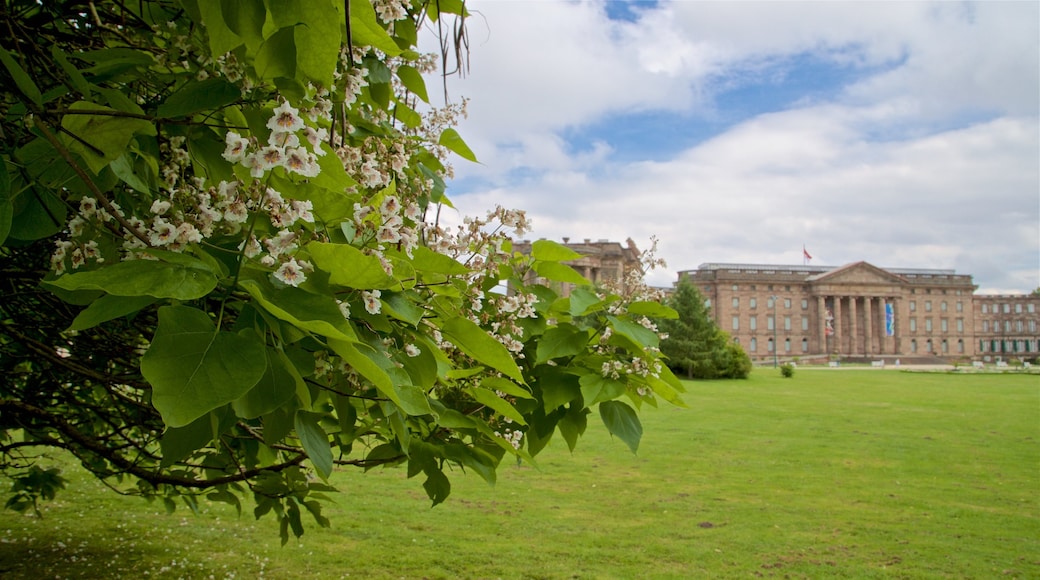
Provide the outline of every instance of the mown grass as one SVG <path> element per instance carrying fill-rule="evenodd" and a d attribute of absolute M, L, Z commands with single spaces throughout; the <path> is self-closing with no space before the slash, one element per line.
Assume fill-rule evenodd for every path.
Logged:
<path fill-rule="evenodd" d="M 73 486 L 44 508 L 44 520 L 0 512 L 0 575 L 11 578 L 76 577 L 229 578 L 743 578 L 747 577 L 834 578 L 1040 578 L 1040 381 L 1036 376 L 931 374 L 868 370 L 798 370 L 790 380 L 769 369 L 757 369 L 749 381 L 690 382 L 686 408 L 643 408 L 645 432 L 638 456 L 610 437 L 596 419 L 573 455 L 557 440 L 538 459 L 538 467 L 504 465 L 494 488 L 473 475 L 454 476 L 452 497 L 432 510 L 418 480 L 406 480 L 403 470 L 345 471 L 333 477 L 342 492 L 328 509 L 331 529 L 309 528 L 302 540 L 280 547 L 274 522 L 236 516 L 232 508 L 215 504 L 196 517 L 185 510 L 168 517 L 160 505 L 117 496 L 70 467 Z"/>

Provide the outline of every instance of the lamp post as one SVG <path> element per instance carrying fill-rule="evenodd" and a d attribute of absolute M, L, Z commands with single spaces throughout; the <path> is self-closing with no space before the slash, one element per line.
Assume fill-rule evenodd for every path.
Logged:
<path fill-rule="evenodd" d="M 773 311 L 773 342 L 774 364 L 774 368 L 778 368 L 778 352 L 777 329 L 778 325 L 777 314 L 777 302 L 778 298 L 775 294 L 771 296 Z"/>

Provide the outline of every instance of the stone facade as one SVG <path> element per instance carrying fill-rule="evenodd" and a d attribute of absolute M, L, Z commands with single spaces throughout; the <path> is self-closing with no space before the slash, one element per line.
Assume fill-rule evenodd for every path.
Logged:
<path fill-rule="evenodd" d="M 1040 297 L 1025 295 L 998 297 L 976 295 L 972 277 L 949 270 L 880 268 L 863 261 L 839 267 L 708 263 L 678 274 L 689 279 L 709 301 L 716 323 L 735 338 L 753 359 L 841 357 L 855 359 L 887 360 L 938 357 L 946 359 L 981 359 L 985 356 L 1035 358 L 1040 352 Z"/>
<path fill-rule="evenodd" d="M 585 239 L 581 242 L 571 242 L 569 238 L 563 238 L 562 245 L 582 255 L 581 259 L 565 262 L 594 285 L 609 284 L 623 290 L 625 286 L 626 277 L 631 273 L 640 269 L 640 252 L 631 238 L 627 239 L 624 245 L 604 239 L 597 240 Z M 530 271 L 524 282 L 545 284 L 552 287 L 563 297 L 569 296 L 574 284 L 547 281 L 538 277 L 536 272 Z M 524 240 L 514 243 L 513 250 L 525 254 L 531 254 L 532 242 Z"/>
<path fill-rule="evenodd" d="M 1001 357 L 1005 359 L 1010 356 L 1035 357 L 1040 349 L 1040 295 L 1017 295 L 975 295 L 973 304 L 975 345 L 978 357 L 986 361 Z"/>

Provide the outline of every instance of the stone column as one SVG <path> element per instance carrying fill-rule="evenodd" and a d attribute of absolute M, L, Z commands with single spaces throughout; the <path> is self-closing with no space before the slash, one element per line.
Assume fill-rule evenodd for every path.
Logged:
<path fill-rule="evenodd" d="M 857 297 L 851 295 L 849 298 L 849 354 L 854 355 L 859 354 L 857 335 L 857 322 L 856 318 L 857 314 Z"/>
<path fill-rule="evenodd" d="M 863 352 L 869 357 L 874 354 L 874 341 L 870 340 L 873 334 L 872 330 L 874 325 L 874 319 L 870 313 L 870 304 L 875 298 L 868 296 L 863 296 Z"/>
<path fill-rule="evenodd" d="M 893 305 L 893 327 L 892 346 L 892 353 L 896 355 L 904 355 L 901 332 L 902 334 L 902 329 L 899 316 L 901 311 L 901 298 L 896 296 L 889 298 Z"/>
<path fill-rule="evenodd" d="M 838 354 L 842 354 L 842 344 L 841 303 L 841 296 L 833 296 L 834 312 L 833 311 L 834 346 L 834 352 Z"/>
<path fill-rule="evenodd" d="M 817 296 L 817 303 L 818 329 L 818 339 L 819 343 L 817 349 L 818 352 L 826 354 L 827 350 L 826 319 L 827 314 L 825 300 L 825 296 Z"/>
<path fill-rule="evenodd" d="M 886 335 L 886 317 L 887 307 L 886 309 L 887 299 L 884 297 L 879 297 L 879 314 L 880 324 L 878 334 L 879 354 L 885 354 L 888 341 L 888 337 Z"/>

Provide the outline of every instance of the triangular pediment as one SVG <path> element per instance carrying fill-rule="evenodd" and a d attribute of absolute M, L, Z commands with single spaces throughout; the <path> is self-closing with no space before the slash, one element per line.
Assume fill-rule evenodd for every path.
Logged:
<path fill-rule="evenodd" d="M 814 283 L 839 284 L 877 285 L 899 285 L 906 284 L 907 280 L 900 276 L 887 271 L 863 261 L 849 264 L 808 277 L 807 281 Z"/>

